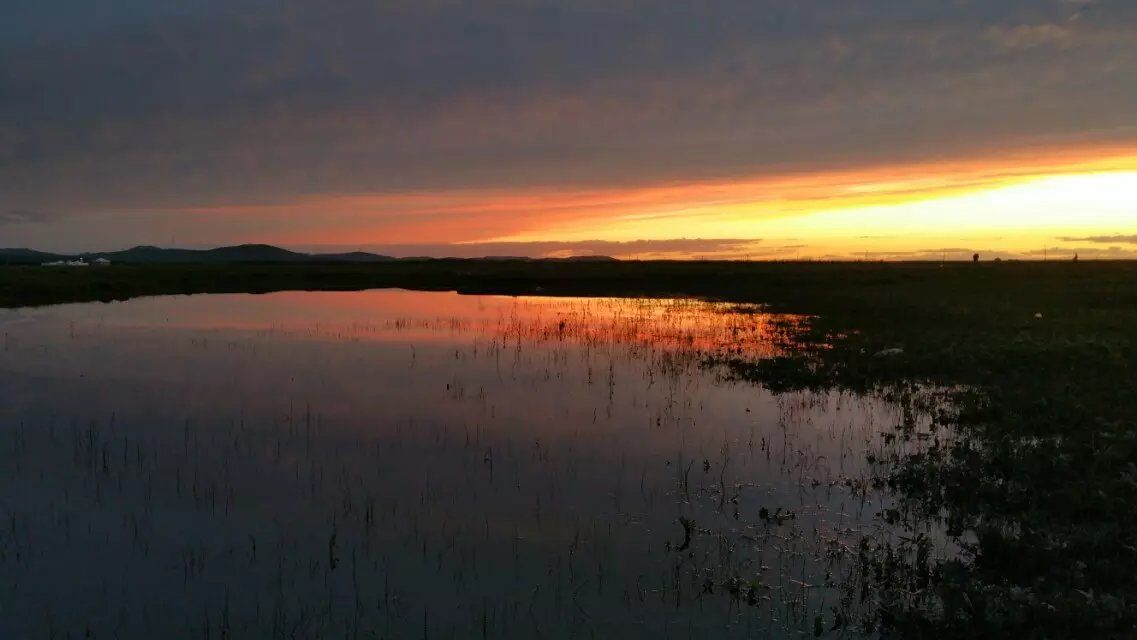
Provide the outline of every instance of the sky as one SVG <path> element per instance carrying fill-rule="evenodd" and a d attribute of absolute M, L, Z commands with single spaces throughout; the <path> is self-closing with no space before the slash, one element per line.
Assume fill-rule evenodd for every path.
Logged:
<path fill-rule="evenodd" d="M 610 255 L 626 258 L 870 259 L 1071 258 L 1137 258 L 1137 3 L 1130 0 L 486 0 L 471 2 L 428 0 L 6 0 L 0 32 L 0 246 L 70 251 L 118 249 L 140 244 L 196 248 L 259 241 L 306 251 L 368 249 L 398 255 Z"/>

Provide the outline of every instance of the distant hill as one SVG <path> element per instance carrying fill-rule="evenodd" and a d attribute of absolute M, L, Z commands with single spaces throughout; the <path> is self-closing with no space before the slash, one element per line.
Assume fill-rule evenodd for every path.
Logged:
<path fill-rule="evenodd" d="M 267 245 L 240 245 L 206 250 L 178 249 L 167 249 L 151 246 L 139 246 L 121 251 L 81 254 L 92 259 L 101 257 L 118 263 L 182 263 L 271 262 L 292 262 L 308 260 L 306 255 Z"/>
<path fill-rule="evenodd" d="M 61 257 L 54 254 L 21 248 L 0 248 L 0 264 L 38 264 L 42 262 L 56 260 Z"/>
<path fill-rule="evenodd" d="M 338 253 L 308 253 L 296 252 L 266 244 L 243 244 L 211 249 L 194 249 L 162 248 L 154 246 L 137 246 L 120 251 L 61 254 L 18 248 L 0 249 L 0 264 L 23 264 L 34 265 L 52 261 L 84 259 L 89 262 L 101 258 L 120 264 L 215 264 L 238 263 L 371 263 L 397 261 L 419 261 L 435 259 L 429 257 L 395 258 L 390 256 L 359 251 Z M 533 258 L 521 256 L 487 256 L 473 260 L 496 261 L 544 261 L 601 262 L 618 261 L 613 257 L 588 255 L 559 258 Z"/>
<path fill-rule="evenodd" d="M 119 251 L 82 253 L 78 254 L 59 254 L 16 248 L 0 250 L 0 264 L 38 264 L 49 261 L 83 259 L 90 261 L 99 258 L 104 258 L 114 263 L 136 264 L 185 263 L 283 263 L 306 262 L 383 262 L 396 260 L 389 256 L 360 252 L 325 254 L 312 254 L 296 252 L 266 244 L 246 244 L 205 250 L 160 248 L 153 246 L 138 246 Z"/>
<path fill-rule="evenodd" d="M 390 256 L 357 251 L 355 252 L 319 254 L 309 254 L 311 258 L 317 259 L 321 261 L 348 262 L 386 262 L 396 260 L 403 260 L 406 258 L 394 258 Z"/>

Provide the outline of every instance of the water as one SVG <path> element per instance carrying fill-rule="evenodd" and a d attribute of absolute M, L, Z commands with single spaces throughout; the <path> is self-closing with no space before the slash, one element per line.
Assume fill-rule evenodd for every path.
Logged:
<path fill-rule="evenodd" d="M 0 638 L 271 638 L 785 637 L 854 634 L 862 587 L 855 561 L 859 540 L 893 535 L 877 515 L 888 499 L 871 488 L 865 454 L 884 455 L 881 432 L 911 416 L 883 399 L 834 392 L 773 394 L 753 384 L 730 382 L 703 360 L 714 353 L 757 358 L 779 354 L 800 318 L 771 316 L 760 308 L 675 300 L 514 298 L 391 291 L 165 297 L 9 311 L 0 317 L 0 614 Z"/>

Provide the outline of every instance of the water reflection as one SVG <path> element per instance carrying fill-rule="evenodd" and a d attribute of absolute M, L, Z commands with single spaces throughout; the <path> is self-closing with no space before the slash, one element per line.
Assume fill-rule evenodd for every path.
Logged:
<path fill-rule="evenodd" d="M 863 460 L 904 444 L 881 441 L 880 431 L 914 416 L 883 400 L 830 392 L 774 395 L 754 386 L 726 382 L 701 365 L 708 354 L 775 355 L 800 318 L 771 316 L 760 309 L 678 300 L 465 297 L 453 294 L 379 291 L 148 298 L 107 305 L 72 305 L 10 313 L 0 323 L 0 474 L 0 572 L 0 637 L 486 637 L 746 637 L 852 633 L 859 606 L 856 547 L 862 536 L 889 536 Z"/>

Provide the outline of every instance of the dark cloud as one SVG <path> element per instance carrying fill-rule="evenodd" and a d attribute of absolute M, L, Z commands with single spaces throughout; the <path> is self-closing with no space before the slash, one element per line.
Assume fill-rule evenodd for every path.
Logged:
<path fill-rule="evenodd" d="M 917 253 L 929 254 L 941 254 L 945 253 L 958 254 L 964 253 L 968 254 L 972 254 L 975 250 L 971 248 L 961 247 L 950 247 L 946 248 L 932 248 L 919 250 Z"/>
<path fill-rule="evenodd" d="M 0 211 L 0 225 L 11 224 L 18 224 L 41 223 L 52 221 L 63 216 L 57 213 L 27 210 L 10 209 L 6 211 Z"/>
<path fill-rule="evenodd" d="M 736 257 L 773 255 L 796 247 L 762 247 L 757 239 L 714 239 L 680 238 L 674 239 L 619 241 L 589 240 L 579 241 L 465 243 L 461 244 L 435 243 L 413 244 L 333 246 L 310 245 L 298 247 L 303 250 L 317 252 L 336 252 L 362 250 L 398 257 L 424 256 L 470 258 L 492 256 L 557 257 L 582 256 L 606 256 L 626 259 L 639 257 L 682 258 L 698 254 Z"/>
<path fill-rule="evenodd" d="M 1043 257 L 1057 259 L 1070 258 L 1075 255 L 1084 258 L 1129 259 L 1137 258 L 1137 252 L 1132 249 L 1118 246 L 1102 247 L 1084 247 L 1054 246 L 1024 252 L 1023 255 L 1035 258 Z"/>
<path fill-rule="evenodd" d="M 992 27 L 988 32 L 989 37 L 998 44 L 1008 50 L 1019 50 L 1050 46 L 1064 48 L 1073 44 L 1076 36 L 1074 30 L 1067 26 L 1058 24 L 1046 23 L 1048 24 L 1020 25 L 1009 27 Z"/>
<path fill-rule="evenodd" d="M 715 0 L 697 3 L 598 0 L 509 2 L 260 0 L 181 2 L 170 0 L 47 0 L 20 5 L 0 33 L 0 192 L 14 209 L 107 212 L 122 208 L 188 207 L 218 203 L 283 201 L 308 194 L 542 184 L 627 184 L 752 173 L 767 170 L 961 156 L 1022 146 L 1136 139 L 1137 5 L 1126 0 L 1102 0 L 1086 11 L 1063 0 L 1003 0 L 999 2 Z"/>
<path fill-rule="evenodd" d="M 1137 235 L 1108 235 L 1106 236 L 1070 237 L 1065 237 L 1059 238 L 1065 242 L 1086 242 L 1108 244 L 1137 244 Z"/>

